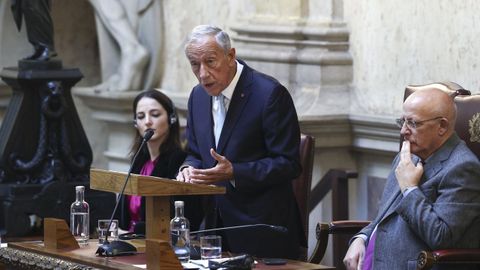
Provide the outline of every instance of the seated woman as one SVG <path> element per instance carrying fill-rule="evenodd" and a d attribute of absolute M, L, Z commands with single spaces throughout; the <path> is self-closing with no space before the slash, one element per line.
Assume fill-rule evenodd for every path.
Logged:
<path fill-rule="evenodd" d="M 151 129 L 156 130 L 151 138 L 140 151 L 132 166 L 132 173 L 175 179 L 179 167 L 184 161 L 186 154 L 182 149 L 179 136 L 180 132 L 178 120 L 173 103 L 167 96 L 159 91 L 151 89 L 139 93 L 133 101 L 134 126 L 138 131 L 131 150 L 131 158 L 139 149 L 146 130 Z M 135 196 L 125 195 L 122 199 L 120 218 L 120 226 L 122 229 L 140 234 L 145 234 L 145 198 L 141 196 Z M 190 230 L 197 230 L 203 217 L 202 205 L 200 196 L 172 196 L 171 216 L 174 217 L 173 200 L 183 200 L 185 203 L 185 216 L 190 220 Z"/>

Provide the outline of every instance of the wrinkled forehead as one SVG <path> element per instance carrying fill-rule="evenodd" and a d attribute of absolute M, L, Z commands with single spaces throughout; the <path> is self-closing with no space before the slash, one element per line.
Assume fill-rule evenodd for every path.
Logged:
<path fill-rule="evenodd" d="M 197 42 L 193 42 L 189 44 L 186 48 L 186 54 L 188 58 L 195 58 L 209 56 L 215 56 L 223 54 L 223 50 L 218 44 L 214 38 L 210 38 L 208 39 L 204 39 L 200 40 Z"/>
<path fill-rule="evenodd" d="M 403 117 L 406 119 L 415 119 L 415 120 L 428 118 L 433 116 L 435 108 L 435 102 L 424 96 L 420 96 L 412 95 L 404 102 L 403 107 Z"/>

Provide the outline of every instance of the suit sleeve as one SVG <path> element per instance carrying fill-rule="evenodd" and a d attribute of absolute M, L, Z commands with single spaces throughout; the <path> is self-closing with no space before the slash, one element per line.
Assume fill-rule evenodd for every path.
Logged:
<path fill-rule="evenodd" d="M 468 161 L 453 167 L 446 173 L 438 186 L 438 190 L 425 190 L 417 189 L 408 194 L 400 203 L 396 211 L 416 234 L 432 249 L 441 249 L 454 247 L 459 241 L 464 234 L 474 223 L 480 212 L 480 173 L 478 162 Z M 424 192 L 432 193 L 436 193 L 437 198 L 434 202 L 426 196 Z"/>
<path fill-rule="evenodd" d="M 385 212 L 389 206 L 387 202 L 399 188 L 395 175 L 394 169 L 392 169 L 389 174 L 387 178 L 387 182 L 386 182 L 382 196 L 378 206 L 379 206 L 378 212 L 376 216 L 369 225 L 365 227 L 357 234 L 350 240 L 350 242 L 357 236 L 361 234 L 365 235 L 367 237 L 367 241 L 365 241 L 366 246 L 368 244 L 368 240 L 376 227 L 382 219 Z M 400 159 L 400 155 L 398 153 L 392 162 L 391 167 L 395 169 Z"/>
<path fill-rule="evenodd" d="M 237 189 L 245 189 L 252 190 L 266 188 L 285 182 L 289 182 L 300 174 L 301 170 L 299 158 L 300 131 L 296 111 L 291 97 L 287 90 L 282 86 L 278 84 L 270 96 L 267 100 L 262 113 L 262 131 L 264 135 L 264 142 L 267 154 L 257 160 L 253 160 L 246 162 L 237 162 L 233 163 L 235 183 Z"/>
<path fill-rule="evenodd" d="M 193 112 L 192 106 L 194 97 L 193 92 L 196 90 L 194 89 L 190 95 L 188 102 L 188 111 L 186 131 L 188 144 L 186 148 L 188 149 L 188 154 L 182 166 L 186 166 L 187 165 L 191 166 L 195 168 L 201 168 L 201 158 L 199 155 L 199 151 L 198 142 L 196 138 L 195 130 L 192 125 L 194 125 L 192 112 Z"/>
<path fill-rule="evenodd" d="M 173 179 L 176 178 L 179 169 L 186 157 L 186 153 L 184 151 L 180 150 L 175 150 L 177 151 L 174 151 L 169 159 L 168 166 L 168 174 L 166 177 Z"/>

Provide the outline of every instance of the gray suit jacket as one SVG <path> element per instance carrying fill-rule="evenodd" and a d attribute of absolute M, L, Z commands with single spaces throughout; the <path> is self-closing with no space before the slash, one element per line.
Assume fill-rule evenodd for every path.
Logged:
<path fill-rule="evenodd" d="M 456 134 L 453 134 L 442 147 L 426 160 L 424 171 L 419 188 L 410 192 L 406 197 L 401 194 L 394 171 L 400 159 L 399 154 L 395 159 L 382 196 L 378 215 L 372 222 L 360 232 L 369 237 L 374 229 L 378 224 L 373 263 L 373 269 L 387 269 L 392 270 L 399 269 L 415 269 L 417 255 L 422 250 L 431 250 L 451 248 L 480 248 L 480 163 L 476 156 L 469 150 Z M 419 161 L 418 157 L 413 157 L 415 163 Z"/>

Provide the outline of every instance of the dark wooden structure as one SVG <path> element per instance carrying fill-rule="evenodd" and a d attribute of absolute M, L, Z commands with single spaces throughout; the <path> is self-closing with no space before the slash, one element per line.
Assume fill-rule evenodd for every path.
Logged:
<path fill-rule="evenodd" d="M 18 67 L 7 67 L 2 70 L 0 76 L 12 88 L 13 93 L 0 129 L 0 233 L 9 237 L 27 236 L 33 234 L 41 234 L 41 224 L 32 224 L 32 220 L 40 220 L 46 217 L 54 217 L 69 220 L 70 205 L 75 199 L 75 185 L 85 185 L 88 189 L 89 181 L 89 171 L 92 160 L 92 152 L 71 97 L 71 89 L 83 76 L 78 68 L 64 68 L 60 60 L 40 61 L 21 60 Z M 96 216 L 103 218 L 108 217 L 115 200 L 115 195 L 103 192 L 91 192 L 86 189 L 86 200 L 93 205 L 102 205 L 102 209 L 91 207 L 92 224 Z M 94 203 L 101 200 L 102 204 Z"/>

